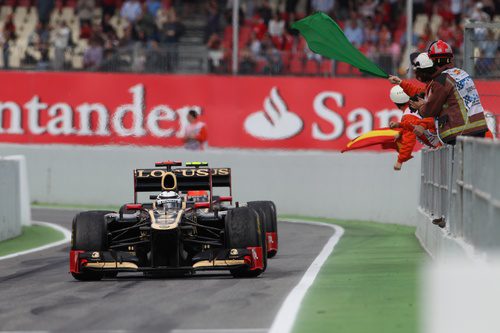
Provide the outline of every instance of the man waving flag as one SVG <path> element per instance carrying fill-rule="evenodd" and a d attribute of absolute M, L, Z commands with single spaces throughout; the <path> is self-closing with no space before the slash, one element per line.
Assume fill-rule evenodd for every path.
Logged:
<path fill-rule="evenodd" d="M 299 30 L 306 40 L 310 49 L 314 52 L 328 58 L 348 63 L 365 73 L 379 77 L 388 78 L 388 74 L 378 67 L 377 65 L 367 58 L 356 48 L 350 43 L 336 22 L 324 13 L 318 12 L 294 23 L 291 28 Z"/>

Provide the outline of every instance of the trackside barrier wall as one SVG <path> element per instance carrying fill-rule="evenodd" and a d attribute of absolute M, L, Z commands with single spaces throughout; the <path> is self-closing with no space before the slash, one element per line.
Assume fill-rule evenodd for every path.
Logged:
<path fill-rule="evenodd" d="M 455 147 L 448 146 L 435 150 L 422 150 L 422 166 L 419 214 L 417 226 L 417 237 L 430 254 L 436 257 L 456 254 L 461 252 L 471 256 L 482 256 L 498 252 L 500 248 L 500 177 L 498 171 L 500 167 L 500 142 L 474 138 L 459 138 Z M 444 217 L 446 222 L 446 226 L 443 230 L 432 224 L 431 220 Z"/>
<path fill-rule="evenodd" d="M 23 156 L 9 156 L 11 157 L 0 158 L 0 241 L 18 236 L 21 232 L 21 228 L 22 224 L 29 224 L 31 220 L 29 202 L 29 195 L 27 192 L 27 177 L 25 160 Z"/>
<path fill-rule="evenodd" d="M 18 195 L 20 215 L 20 220 L 22 225 L 27 226 L 31 225 L 31 212 L 30 197 L 28 179 L 28 175 L 25 156 L 21 155 L 5 156 L 4 159 L 7 160 L 11 160 L 19 162 L 19 169 L 20 175 L 18 184 L 19 188 Z"/>
<path fill-rule="evenodd" d="M 189 152 L 183 149 L 169 149 L 154 147 L 114 146 L 80 146 L 48 145 L 32 146 L 2 144 L 0 148 L 0 154 L 17 152 L 25 155 L 28 162 L 30 188 L 32 201 L 75 205 L 119 205 L 133 201 L 133 185 L 132 170 L 138 168 L 151 168 L 155 162 L 170 159 L 186 161 L 208 161 L 213 167 L 231 167 L 234 198 L 239 201 L 259 200 L 275 200 L 280 214 L 292 214 L 385 222 L 416 225 L 420 162 L 420 153 L 415 154 L 415 158 L 404 164 L 400 173 L 393 170 L 396 153 L 349 152 L 344 154 L 333 152 L 257 150 L 213 149 L 200 153 Z"/>

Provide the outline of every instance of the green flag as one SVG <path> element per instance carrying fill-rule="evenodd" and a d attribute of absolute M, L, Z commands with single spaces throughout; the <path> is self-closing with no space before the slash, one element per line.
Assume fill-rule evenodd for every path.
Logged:
<path fill-rule="evenodd" d="M 299 30 L 306 40 L 310 49 L 314 52 L 328 58 L 348 63 L 366 73 L 380 77 L 387 78 L 388 74 L 378 67 L 377 65 L 367 58 L 356 48 L 350 43 L 336 22 L 324 13 L 318 12 L 294 23 L 291 28 Z"/>

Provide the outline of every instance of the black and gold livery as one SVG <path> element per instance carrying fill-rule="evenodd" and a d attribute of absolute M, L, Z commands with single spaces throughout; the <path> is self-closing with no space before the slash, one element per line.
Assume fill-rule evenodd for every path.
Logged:
<path fill-rule="evenodd" d="M 184 167 L 180 162 L 172 161 L 156 163 L 156 169 L 134 169 L 134 203 L 123 205 L 119 212 L 107 211 L 91 211 L 79 213 L 73 220 L 70 259 L 70 272 L 76 280 L 98 280 L 109 277 L 114 277 L 121 272 L 143 272 L 145 276 L 191 274 L 198 270 L 229 270 L 234 277 L 257 277 L 267 268 L 266 223 L 273 224 L 272 217 L 262 213 L 263 209 L 244 204 L 232 205 L 231 168 L 209 168 L 206 163 L 191 163 Z M 155 199 L 158 193 L 164 191 L 176 191 L 182 199 L 177 207 L 156 207 Z M 206 202 L 198 202 L 189 196 L 190 191 L 204 191 L 208 193 Z M 227 196 L 214 196 L 213 192 L 214 188 L 226 188 Z M 142 193 L 149 193 L 149 202 L 138 203 L 138 196 Z M 272 205 L 275 219 L 275 205 L 269 201 L 268 206 Z"/>

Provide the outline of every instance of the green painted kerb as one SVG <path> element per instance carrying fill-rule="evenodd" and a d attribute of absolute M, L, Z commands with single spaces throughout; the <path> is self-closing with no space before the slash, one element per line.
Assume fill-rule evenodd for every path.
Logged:
<path fill-rule="evenodd" d="M 60 209 L 83 210 L 107 210 L 118 211 L 120 207 L 119 206 L 107 205 L 102 206 L 96 205 L 89 205 L 67 204 L 49 203 L 39 202 L 32 202 L 31 205 L 32 208 L 39 208 Z"/>
<path fill-rule="evenodd" d="M 309 220 L 338 224 L 345 229 L 345 233 L 326 262 L 303 300 L 293 332 L 297 333 L 308 332 L 361 333 L 412 333 L 419 331 L 418 322 L 419 305 L 418 300 L 418 286 L 419 268 L 427 257 L 415 237 L 415 228 L 406 226 L 383 224 L 372 222 L 344 221 L 316 218 L 303 218 Z"/>
<path fill-rule="evenodd" d="M 31 249 L 64 239 L 63 233 L 47 226 L 33 225 L 33 226 L 22 227 L 22 234 L 18 237 L 0 242 L 0 257 L 6 255 Z"/>

